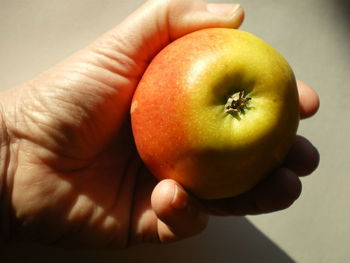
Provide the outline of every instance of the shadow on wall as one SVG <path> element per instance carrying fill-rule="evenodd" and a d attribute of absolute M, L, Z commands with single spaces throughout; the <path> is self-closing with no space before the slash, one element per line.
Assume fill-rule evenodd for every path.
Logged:
<path fill-rule="evenodd" d="M 272 262 L 291 263 L 296 262 L 255 227 L 246 218 L 213 218 L 207 230 L 201 235 L 197 237 L 176 243 L 167 245 L 142 245 L 119 251 L 85 251 L 67 250 L 37 246 L 14 245 L 0 252 L 0 258 L 2 263 L 15 262 L 37 263 L 46 262 L 54 263 L 61 262 L 82 262 L 86 263 L 99 262 L 129 262 L 176 263 L 180 262 L 205 263 L 240 262 L 255 263 Z"/>

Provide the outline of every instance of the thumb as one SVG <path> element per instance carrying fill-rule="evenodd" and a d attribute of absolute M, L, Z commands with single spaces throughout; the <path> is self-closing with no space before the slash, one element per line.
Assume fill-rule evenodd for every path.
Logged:
<path fill-rule="evenodd" d="M 172 41 L 184 35 L 197 30 L 213 27 L 222 27 L 235 28 L 239 27 L 243 20 L 244 14 L 242 8 L 237 4 L 208 4 L 201 0 L 149 0 L 142 6 L 128 17 L 119 25 L 103 36 L 97 41 L 93 45 L 99 53 L 107 53 L 106 55 L 114 60 L 115 66 L 124 66 L 123 70 L 118 70 L 119 73 L 129 74 L 128 76 L 140 77 L 143 73 L 147 66 L 149 61 L 164 47 Z"/>
<path fill-rule="evenodd" d="M 107 84 L 114 92 L 113 105 L 118 105 L 118 113 L 114 115 L 118 123 L 127 114 L 130 104 L 131 98 L 139 80 L 154 56 L 163 48 L 172 41 L 188 33 L 205 28 L 216 27 L 221 27 L 236 28 L 242 23 L 244 15 L 242 10 L 238 4 L 208 4 L 201 0 L 149 0 L 142 6 L 129 16 L 120 24 L 99 38 L 87 48 L 88 52 L 78 53 L 77 59 L 72 59 L 79 61 L 83 58 L 85 63 L 89 64 L 105 72 L 104 74 L 99 74 L 95 72 L 86 72 L 87 75 L 94 75 L 91 77 L 101 83 Z M 90 93 L 103 93 L 105 89 L 101 89 Z M 78 63 L 79 67 L 82 63 Z"/>

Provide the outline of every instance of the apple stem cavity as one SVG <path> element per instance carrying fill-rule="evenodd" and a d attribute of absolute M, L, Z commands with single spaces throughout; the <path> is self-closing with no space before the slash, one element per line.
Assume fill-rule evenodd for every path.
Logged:
<path fill-rule="evenodd" d="M 251 98 L 246 96 L 244 90 L 243 90 L 241 91 L 236 92 L 229 97 L 226 104 L 225 105 L 225 112 L 232 115 L 242 114 L 247 107 Z"/>

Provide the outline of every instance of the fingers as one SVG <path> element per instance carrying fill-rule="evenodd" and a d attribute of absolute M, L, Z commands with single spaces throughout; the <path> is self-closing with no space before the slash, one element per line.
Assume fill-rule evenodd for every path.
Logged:
<path fill-rule="evenodd" d="M 319 163 L 319 154 L 317 150 L 309 141 L 302 137 L 297 136 L 284 164 L 285 168 L 281 168 L 277 170 L 271 175 L 269 176 L 250 191 L 239 196 L 223 200 L 207 201 L 207 207 L 210 213 L 218 215 L 240 215 L 266 213 L 288 208 L 299 196 L 302 188 L 299 176 L 308 175 L 316 169 Z"/>
<path fill-rule="evenodd" d="M 299 196 L 301 192 L 301 183 L 298 177 L 310 174 L 316 169 L 319 163 L 319 154 L 317 150 L 309 141 L 302 137 L 296 136 L 294 144 L 293 144 L 284 164 L 285 168 L 281 168 L 277 170 L 256 186 L 250 191 L 239 196 L 223 200 L 207 201 L 207 207 L 210 213 L 220 215 L 240 215 L 266 213 L 284 209 L 290 206 Z"/>
<path fill-rule="evenodd" d="M 239 196 L 223 200 L 212 200 L 207 202 L 207 208 L 210 213 L 217 215 L 230 215 L 241 216 L 249 214 L 257 214 L 273 212 L 287 208 L 299 197 L 302 187 L 300 180 L 297 175 L 290 170 L 284 168 L 276 171 L 250 191 Z"/>
<path fill-rule="evenodd" d="M 299 96 L 300 106 L 300 110 L 301 118 L 307 118 L 315 114 L 317 111 L 320 105 L 319 98 L 316 92 L 312 89 L 306 84 L 301 81 L 297 81 Z"/>
<path fill-rule="evenodd" d="M 302 188 L 301 183 L 297 175 L 288 169 L 282 168 L 276 171 L 254 189 L 251 194 L 254 201 L 258 210 L 255 212 L 260 213 L 264 213 L 276 211 L 284 209 L 290 206 L 300 195 Z"/>
<path fill-rule="evenodd" d="M 318 150 L 307 140 L 301 136 L 297 136 L 294 143 L 291 148 L 288 154 L 284 165 L 295 173 L 299 176 L 304 176 L 312 173 L 317 167 L 319 163 L 320 156 Z"/>
<path fill-rule="evenodd" d="M 168 242 L 192 236 L 202 231 L 206 227 L 208 220 L 208 215 L 202 212 L 201 204 L 195 199 L 186 193 L 186 192 L 179 184 L 172 180 L 168 179 L 160 182 L 155 188 L 152 194 L 151 203 L 152 201 L 152 207 L 158 218 L 158 235 L 160 242 Z"/>

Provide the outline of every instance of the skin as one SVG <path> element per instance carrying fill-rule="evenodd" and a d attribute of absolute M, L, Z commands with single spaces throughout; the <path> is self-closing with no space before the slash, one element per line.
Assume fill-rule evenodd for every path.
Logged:
<path fill-rule="evenodd" d="M 224 198 L 238 195 L 249 190 L 284 160 L 294 138 L 299 120 L 299 105 L 296 82 L 291 68 L 282 56 L 266 43 L 249 33 L 239 30 L 215 28 L 195 32 L 177 40 L 160 52 L 152 62 L 143 76 L 134 95 L 131 110 L 133 132 L 138 150 L 142 159 L 157 178 L 161 179 L 170 178 L 180 183 L 195 195 L 203 199 Z M 245 112 L 230 113 L 225 110 L 229 97 L 240 91 L 245 91 L 250 98 L 249 104 L 241 109 Z"/>
<path fill-rule="evenodd" d="M 242 197 L 210 203 L 198 200 L 189 194 L 174 180 L 156 181 L 143 165 L 135 148 L 130 127 L 129 115 L 131 99 L 135 89 L 150 60 L 169 42 L 195 30 L 211 27 L 237 28 L 243 20 L 243 10 L 239 9 L 232 13 L 232 5 L 209 5 L 199 0 L 154 0 L 147 2 L 120 24 L 87 47 L 17 88 L 8 90 L 0 95 L 1 116 L 0 219 L 0 236 L 4 243 L 18 240 L 79 247 L 123 247 L 144 242 L 169 242 L 189 237 L 202 231 L 206 226 L 209 214 L 239 215 L 249 213 L 264 213 L 286 208 L 299 196 L 301 187 L 298 175 L 306 175 L 316 168 L 318 161 L 317 150 L 305 139 L 296 140 L 293 154 L 286 159 L 284 165 L 257 187 Z M 302 84 L 298 87 L 308 96 L 300 97 L 302 116 L 311 116 L 316 112 L 318 105 L 317 95 L 306 85 Z"/>

